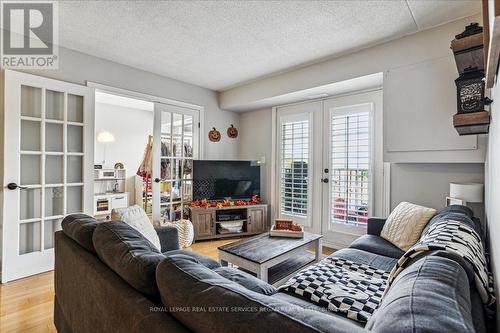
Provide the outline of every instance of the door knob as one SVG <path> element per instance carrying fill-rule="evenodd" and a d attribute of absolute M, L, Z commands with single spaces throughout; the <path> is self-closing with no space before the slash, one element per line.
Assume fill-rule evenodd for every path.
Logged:
<path fill-rule="evenodd" d="M 16 183 L 10 183 L 6 185 L 9 190 L 14 190 L 18 188 L 21 189 L 27 189 L 27 187 L 17 185 Z"/>
<path fill-rule="evenodd" d="M 325 178 L 321 179 L 321 182 L 324 183 L 328 183 L 329 181 L 329 179 L 328 178 Z"/>
<path fill-rule="evenodd" d="M 153 180 L 157 183 L 161 182 L 160 181 L 160 178 L 156 178 Z"/>

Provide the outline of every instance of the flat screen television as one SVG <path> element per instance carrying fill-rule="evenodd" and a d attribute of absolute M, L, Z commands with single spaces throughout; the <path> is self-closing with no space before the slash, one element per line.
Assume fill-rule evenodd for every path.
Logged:
<path fill-rule="evenodd" d="M 248 199 L 255 195 L 260 195 L 260 166 L 257 161 L 235 161 L 213 160 L 194 160 L 193 165 L 193 200 L 199 200 L 206 199 L 210 201 L 229 199 L 235 200 L 242 199 Z"/>

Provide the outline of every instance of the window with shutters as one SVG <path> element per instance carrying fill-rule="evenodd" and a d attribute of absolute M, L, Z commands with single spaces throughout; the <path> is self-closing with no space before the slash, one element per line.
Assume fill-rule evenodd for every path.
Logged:
<path fill-rule="evenodd" d="M 362 226 L 366 226 L 370 206 L 371 186 L 371 118 L 369 112 L 361 112 L 336 115 L 332 111 L 331 116 L 331 205 L 331 223 L 339 223 Z"/>
<path fill-rule="evenodd" d="M 282 214 L 298 217 L 306 217 L 308 212 L 308 189 L 309 149 L 309 120 L 297 120 L 284 121 L 281 123 L 280 154 L 281 167 L 280 174 L 280 210 Z"/>

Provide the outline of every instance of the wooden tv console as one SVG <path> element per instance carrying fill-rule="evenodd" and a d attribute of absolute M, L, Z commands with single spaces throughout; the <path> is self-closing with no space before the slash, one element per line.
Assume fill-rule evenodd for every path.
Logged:
<path fill-rule="evenodd" d="M 267 204 L 260 204 L 258 205 L 236 206 L 230 206 L 219 208 L 212 207 L 210 208 L 190 208 L 190 216 L 194 229 L 194 240 L 201 240 L 245 236 L 258 234 L 269 231 L 267 215 Z M 243 232 L 218 234 L 217 225 L 224 222 L 243 222 Z M 234 213 L 235 215 L 239 214 L 241 218 L 221 221 L 221 216 L 226 212 Z"/>

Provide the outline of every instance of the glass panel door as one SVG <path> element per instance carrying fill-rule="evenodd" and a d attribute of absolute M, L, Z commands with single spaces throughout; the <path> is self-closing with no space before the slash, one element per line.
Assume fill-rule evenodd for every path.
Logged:
<path fill-rule="evenodd" d="M 325 144 L 323 148 L 323 169 L 329 172 L 322 175 L 329 181 L 323 185 L 323 207 L 322 230 L 325 240 L 337 248 L 348 246 L 352 241 L 366 232 L 368 216 L 381 216 L 382 210 L 383 189 L 382 131 L 382 96 L 380 91 L 376 91 L 325 100 L 324 105 L 323 131 Z"/>
<path fill-rule="evenodd" d="M 315 142 L 319 142 L 321 131 L 315 128 L 321 124 L 322 102 L 311 102 L 277 108 L 278 125 L 277 132 L 278 138 L 277 142 L 278 146 L 277 170 L 279 183 L 277 194 L 278 198 L 277 217 L 292 220 L 296 223 L 303 225 L 307 231 L 319 232 L 320 228 L 319 224 L 321 204 L 321 186 L 318 186 L 321 173 L 321 164 L 312 162 L 321 159 L 321 152 Z"/>
<path fill-rule="evenodd" d="M 199 133 L 198 123 L 199 115 L 199 110 L 158 103 L 155 106 L 155 118 L 153 146 L 153 221 L 175 221 L 186 217 L 186 210 L 192 200 L 192 171 L 193 159 L 198 157 Z"/>
<path fill-rule="evenodd" d="M 13 208 L 5 211 L 3 240 L 5 244 L 2 256 L 2 282 L 53 269 L 54 233 L 61 229 L 61 221 L 66 214 L 85 212 L 85 190 L 92 190 L 85 183 L 84 171 L 88 162 L 84 155 L 87 149 L 92 157 L 93 151 L 84 145 L 84 105 L 83 100 L 92 95 L 88 88 L 26 74 L 6 71 L 6 93 L 5 105 L 9 108 L 5 121 L 5 182 L 9 185 L 4 197 L 4 206 Z M 88 120 L 92 119 L 92 111 L 85 110 L 88 114 Z M 69 98 L 81 101 L 69 103 Z M 79 118 L 72 115 L 81 115 Z M 89 139 L 94 139 L 92 134 Z"/>

